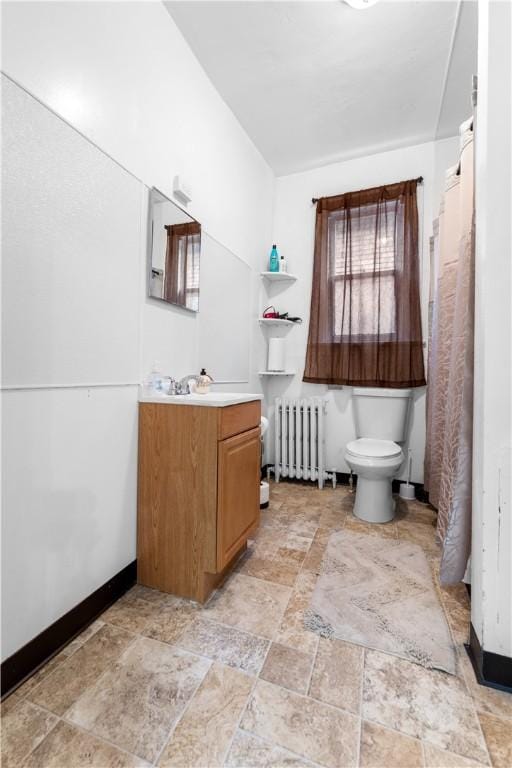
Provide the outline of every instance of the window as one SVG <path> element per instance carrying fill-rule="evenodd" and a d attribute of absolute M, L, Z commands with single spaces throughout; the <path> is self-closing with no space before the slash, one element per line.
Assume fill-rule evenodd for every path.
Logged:
<path fill-rule="evenodd" d="M 185 307 L 194 311 L 198 311 L 199 292 L 199 269 L 201 234 L 201 227 L 196 221 L 182 224 L 166 225 L 167 235 L 167 242 L 164 281 L 164 298 L 171 302 Z"/>
<path fill-rule="evenodd" d="M 418 267 L 418 225 L 416 201 L 416 180 L 318 200 L 317 208 L 313 284 L 308 344 L 304 380 L 311 382 L 376 386 L 418 386 L 424 383 Z"/>
<path fill-rule="evenodd" d="M 368 340 L 372 337 L 390 340 L 394 338 L 396 331 L 395 260 L 396 251 L 395 244 L 395 220 L 388 216 L 377 225 L 378 207 L 375 203 L 359 208 L 357 214 L 344 210 L 329 215 L 329 272 L 331 284 L 331 300 L 333 307 L 333 336 L 338 339 L 356 336 Z M 402 216 L 398 213 L 398 228 L 400 230 L 404 207 L 400 205 Z M 346 218 L 350 216 L 350 230 Z"/>

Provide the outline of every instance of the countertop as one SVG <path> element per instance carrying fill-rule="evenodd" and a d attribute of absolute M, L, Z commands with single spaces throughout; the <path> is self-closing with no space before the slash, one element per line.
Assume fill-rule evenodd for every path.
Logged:
<path fill-rule="evenodd" d="M 216 407 L 224 407 L 263 399 L 263 394 L 245 393 L 235 393 L 211 392 L 203 395 L 193 393 L 186 395 L 159 395 L 145 392 L 141 389 L 139 396 L 139 403 L 151 403 L 171 405 L 186 405 Z"/>

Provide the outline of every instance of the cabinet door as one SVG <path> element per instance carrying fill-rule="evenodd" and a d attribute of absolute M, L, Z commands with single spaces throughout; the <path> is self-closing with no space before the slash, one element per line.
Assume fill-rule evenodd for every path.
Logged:
<path fill-rule="evenodd" d="M 247 539 L 259 521 L 260 444 L 260 428 L 259 427 L 219 442 L 218 459 L 218 497 L 217 520 L 217 568 L 220 572 L 230 561 Z"/>

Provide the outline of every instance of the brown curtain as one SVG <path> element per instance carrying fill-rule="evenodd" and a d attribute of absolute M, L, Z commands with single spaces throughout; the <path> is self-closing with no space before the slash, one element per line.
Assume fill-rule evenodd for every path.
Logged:
<path fill-rule="evenodd" d="M 424 487 L 429 492 L 429 500 L 438 510 L 437 532 L 442 545 L 440 579 L 442 584 L 455 584 L 463 578 L 471 548 L 472 479 L 473 375 L 474 284 L 473 134 L 471 120 L 461 126 L 461 152 L 459 165 L 447 171 L 445 189 L 437 224 L 434 228 L 434 263 L 431 275 L 432 287 L 431 339 L 429 353 L 429 383 L 427 389 L 427 420 Z"/>
<path fill-rule="evenodd" d="M 421 325 L 419 285 L 418 222 L 416 195 L 417 179 L 317 200 L 313 281 L 309 331 L 304 382 L 402 388 L 425 385 Z"/>
<path fill-rule="evenodd" d="M 185 306 L 187 305 L 187 297 L 188 275 L 190 271 L 190 260 L 194 257 L 201 230 L 200 224 L 195 222 L 173 225 L 166 225 L 167 237 L 163 294 L 163 298 L 168 301 Z"/>

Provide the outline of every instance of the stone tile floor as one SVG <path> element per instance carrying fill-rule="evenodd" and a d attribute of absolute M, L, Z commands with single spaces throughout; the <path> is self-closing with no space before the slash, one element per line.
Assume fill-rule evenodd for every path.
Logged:
<path fill-rule="evenodd" d="M 137 585 L 2 704 L 2 765 L 6 768 L 83 768 L 118 768 L 147 765 L 196 767 L 305 766 L 380 768 L 447 768 L 486 766 L 509 768 L 512 764 L 512 696 L 477 685 L 463 646 L 468 631 L 469 603 L 464 585 L 444 589 L 438 586 L 438 554 L 431 509 L 417 502 L 400 502 L 395 521 L 381 526 L 362 523 L 352 515 L 353 495 L 345 488 L 319 490 L 307 484 L 281 483 L 271 487 L 271 507 L 263 513 L 258 535 L 227 581 L 204 607 Z M 307 607 L 330 533 L 341 528 L 416 542 L 426 551 L 458 653 L 458 676 L 427 670 L 395 657 L 339 641 L 320 638 L 303 627 L 303 612 Z"/>

